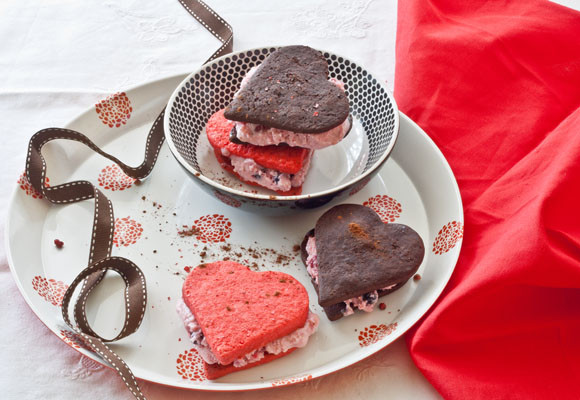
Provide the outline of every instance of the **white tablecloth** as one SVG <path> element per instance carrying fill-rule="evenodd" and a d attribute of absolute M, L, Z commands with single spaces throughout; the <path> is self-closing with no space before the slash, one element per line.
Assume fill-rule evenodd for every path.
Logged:
<path fill-rule="evenodd" d="M 0 173 L 0 234 L 3 243 L 7 208 L 12 191 L 24 166 L 25 152 L 29 137 L 39 129 L 51 126 L 62 126 L 84 110 L 110 94 L 147 81 L 190 71 L 200 65 L 219 46 L 218 41 L 188 14 L 176 0 L 100 1 L 50 0 L 3 0 L 0 4 L 0 114 L 1 118 Z M 234 27 L 236 50 L 275 44 L 305 44 L 347 55 L 393 86 L 395 52 L 396 0 L 306 1 L 273 2 L 266 0 L 239 1 L 212 0 L 208 3 Z M 110 370 L 80 355 L 51 333 L 30 310 L 20 295 L 9 271 L 4 248 L 0 245 L 0 397 L 4 399 L 109 398 L 132 398 L 120 379 Z M 440 398 L 412 362 L 402 338 L 384 350 L 354 366 L 307 384 L 240 394 L 187 391 L 141 382 L 145 395 L 151 399 L 205 398 L 218 400 L 231 399 L 292 399 L 309 397 L 319 399 Z"/>

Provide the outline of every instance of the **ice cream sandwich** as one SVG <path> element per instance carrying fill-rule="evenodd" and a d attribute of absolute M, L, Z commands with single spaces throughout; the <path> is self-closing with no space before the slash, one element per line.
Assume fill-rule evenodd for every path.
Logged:
<path fill-rule="evenodd" d="M 284 195 L 296 195 L 301 193 L 302 186 L 309 168 L 313 150 L 298 147 L 280 146 L 259 146 L 235 143 L 230 140 L 230 133 L 234 123 L 226 119 L 222 109 L 210 117 L 206 125 L 206 131 L 209 142 L 212 146 L 216 157 L 222 168 L 236 175 L 240 180 L 253 185 L 258 185 Z"/>
<path fill-rule="evenodd" d="M 299 195 L 315 149 L 321 149 L 338 143 L 347 135 L 352 126 L 352 119 L 349 114 L 349 103 L 342 82 L 329 77 L 328 64 L 320 52 L 306 46 L 287 46 L 279 49 L 268 56 L 263 63 L 251 69 L 244 78 L 240 88 L 229 105 L 211 117 L 206 127 L 209 140 L 222 167 L 238 176 L 244 182 L 264 187 L 284 195 Z"/>
<path fill-rule="evenodd" d="M 345 137 L 352 125 L 349 117 L 349 104 L 342 81 L 329 77 L 328 63 L 319 51 L 306 46 L 286 46 L 275 51 L 260 65 L 251 69 L 242 82 L 241 87 L 225 110 L 225 117 L 235 122 L 234 135 L 238 141 L 261 146 L 283 144 L 312 149 L 320 149 L 336 144 Z"/>
<path fill-rule="evenodd" d="M 357 310 L 371 312 L 379 298 L 400 288 L 414 275 L 422 263 L 425 253 L 423 241 L 417 232 L 405 225 L 392 223 L 385 224 L 373 210 L 365 206 L 353 204 L 344 204 L 333 207 L 323 214 L 316 223 L 315 228 L 306 234 L 301 245 L 301 256 L 318 294 L 318 300 L 331 322 L 352 314 Z"/>
<path fill-rule="evenodd" d="M 221 261 L 207 264 L 202 264 L 193 269 L 187 277 L 182 288 L 182 298 L 177 305 L 177 312 L 182 319 L 194 347 L 203 359 L 207 378 L 213 379 L 268 362 L 286 355 L 306 345 L 311 335 L 316 331 L 319 321 L 318 316 L 310 311 L 307 291 L 296 279 L 285 273 L 271 271 L 255 272 L 240 264 L 230 261 Z"/>

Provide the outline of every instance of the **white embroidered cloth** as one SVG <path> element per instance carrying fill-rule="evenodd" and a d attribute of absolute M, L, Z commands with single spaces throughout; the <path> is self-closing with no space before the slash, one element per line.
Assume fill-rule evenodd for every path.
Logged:
<path fill-rule="evenodd" d="M 27 142 L 31 135 L 41 128 L 64 125 L 78 114 L 108 95 L 139 83 L 192 71 L 219 47 L 217 40 L 203 28 L 174 0 L 163 1 L 145 0 L 136 1 L 4 0 L 0 6 L 0 112 L 2 122 L 0 153 L 2 164 L 0 171 L 0 209 L 6 210 L 12 191 L 24 166 Z M 395 50 L 396 0 L 313 1 L 303 0 L 274 3 L 268 0 L 235 1 L 208 0 L 209 4 L 233 26 L 235 34 L 234 50 L 271 45 L 304 44 L 348 55 L 393 86 Z M 80 355 L 51 333 L 30 310 L 19 293 L 9 271 L 3 244 L 0 248 L 0 316 L 0 397 L 4 399 L 59 399 L 63 398 L 128 399 L 133 398 L 115 373 Z M 314 398 L 319 399 L 440 398 L 413 364 L 403 340 L 398 340 L 386 349 L 354 366 L 325 377 L 290 387 L 243 393 L 211 393 L 180 390 L 140 381 L 148 399 L 285 399 Z M 3 243 L 6 217 L 5 210 L 0 216 L 0 237 Z"/>

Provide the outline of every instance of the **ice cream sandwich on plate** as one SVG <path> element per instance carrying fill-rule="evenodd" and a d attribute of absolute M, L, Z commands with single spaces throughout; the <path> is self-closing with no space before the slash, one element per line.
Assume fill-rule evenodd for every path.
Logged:
<path fill-rule="evenodd" d="M 202 264 L 193 269 L 186 279 L 182 289 L 182 298 L 177 305 L 177 311 L 184 323 L 194 347 L 203 359 L 207 378 L 216 379 L 227 374 L 262 364 L 284 356 L 301 347 L 306 346 L 310 336 L 316 331 L 319 321 L 318 316 L 310 311 L 307 291 L 296 279 L 287 274 L 273 271 L 255 272 L 240 264 L 230 261 L 221 261 L 207 264 Z"/>
<path fill-rule="evenodd" d="M 422 262 L 425 251 L 422 239 L 413 229 L 405 225 L 392 223 L 385 224 L 373 210 L 365 206 L 353 204 L 342 204 L 332 208 L 322 215 L 316 223 L 315 228 L 306 234 L 301 246 L 301 255 L 318 295 L 318 300 L 331 322 L 352 314 L 357 310 L 371 312 L 380 297 L 399 289 L 415 274 Z"/>

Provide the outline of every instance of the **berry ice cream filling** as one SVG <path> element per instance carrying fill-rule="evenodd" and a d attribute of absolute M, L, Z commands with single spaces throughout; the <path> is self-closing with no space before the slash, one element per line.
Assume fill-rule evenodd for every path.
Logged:
<path fill-rule="evenodd" d="M 266 354 L 276 355 L 287 351 L 294 348 L 300 348 L 306 346 L 310 336 L 316 331 L 319 323 L 319 317 L 309 310 L 308 316 L 304 326 L 289 334 L 281 338 L 275 340 L 233 361 L 233 366 L 239 368 L 251 363 L 259 361 L 264 358 Z M 200 326 L 189 308 L 182 299 L 179 299 L 176 306 L 177 312 L 183 321 L 194 347 L 207 364 L 215 364 L 219 362 L 209 346 L 207 342 Z"/>
<path fill-rule="evenodd" d="M 262 125 L 242 122 L 236 122 L 236 138 L 242 142 L 260 146 L 286 144 L 290 146 L 307 148 L 312 149 L 321 149 L 336 144 L 342 140 L 351 128 L 351 123 L 348 117 L 343 123 L 325 132 L 319 133 L 300 133 L 274 128 L 269 128 Z"/>
<path fill-rule="evenodd" d="M 368 292 L 360 296 L 349 299 L 344 301 L 342 312 L 343 316 L 347 316 L 353 314 L 356 309 L 368 312 L 373 311 L 375 305 L 378 301 L 379 296 L 378 294 L 378 290 L 373 290 L 375 291 Z M 307 271 L 316 284 L 318 285 L 318 266 L 316 244 L 316 240 L 314 236 L 309 236 L 306 246 L 307 257 L 306 264 Z M 379 290 L 389 290 L 397 285 L 393 284 Z"/>
<path fill-rule="evenodd" d="M 271 190 L 283 192 L 289 191 L 294 187 L 299 187 L 303 184 L 311 162 L 313 151 L 311 151 L 304 161 L 301 169 L 296 174 L 285 173 L 272 169 L 264 167 L 257 163 L 252 159 L 232 155 L 226 150 L 222 148 L 222 155 L 229 158 L 231 164 L 235 172 L 243 179 L 250 182 L 256 183 Z"/>

